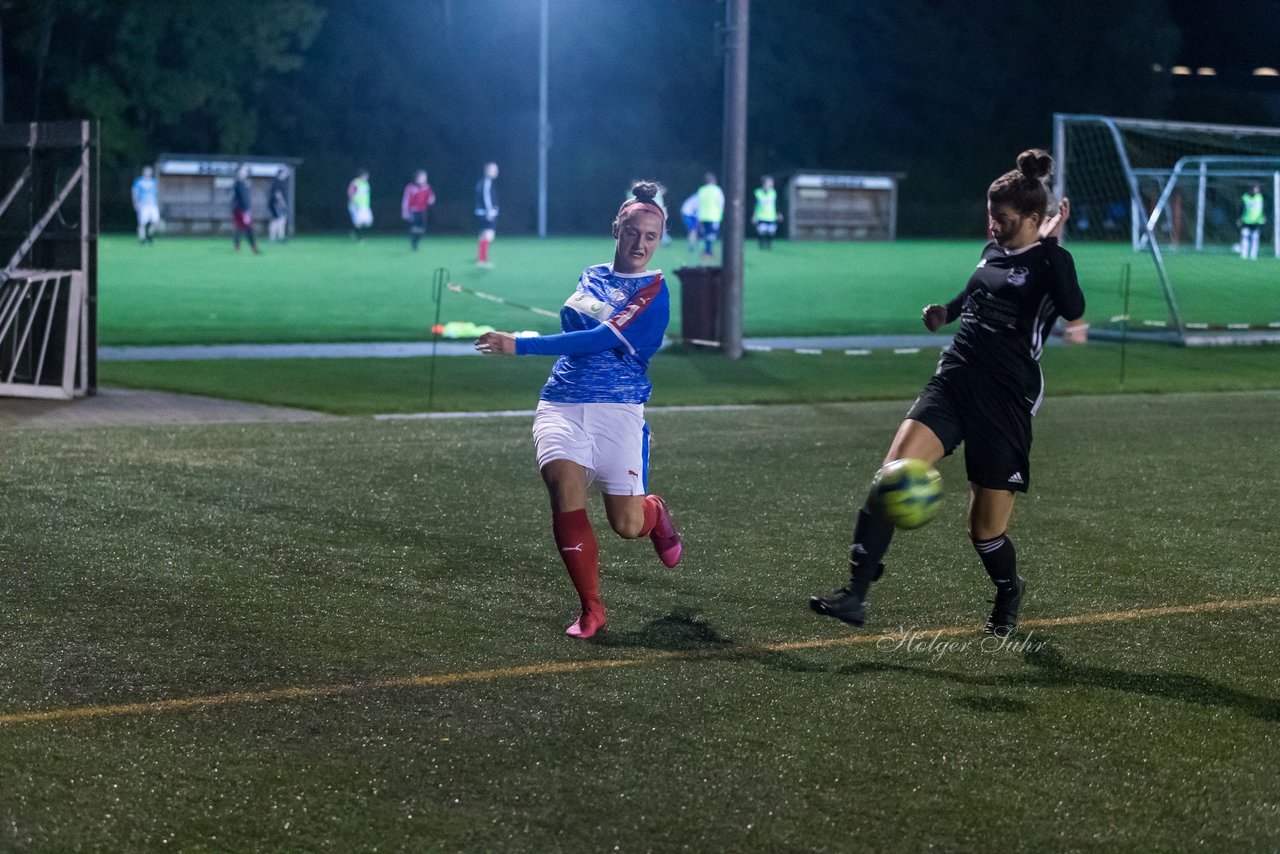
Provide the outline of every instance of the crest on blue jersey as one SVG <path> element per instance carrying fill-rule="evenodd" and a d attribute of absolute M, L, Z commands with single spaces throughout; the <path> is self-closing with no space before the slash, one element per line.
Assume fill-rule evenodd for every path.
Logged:
<path fill-rule="evenodd" d="M 1010 286 L 1017 287 L 1024 285 L 1026 282 L 1030 271 L 1024 267 L 1014 267 L 1009 270 L 1006 281 Z"/>

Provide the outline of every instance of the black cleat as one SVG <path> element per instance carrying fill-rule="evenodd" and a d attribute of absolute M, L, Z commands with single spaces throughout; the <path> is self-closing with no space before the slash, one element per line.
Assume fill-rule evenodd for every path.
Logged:
<path fill-rule="evenodd" d="M 983 630 L 985 634 L 994 635 L 998 637 L 1007 637 L 1016 629 L 1018 613 L 1023 597 L 1026 586 L 1026 581 L 1019 576 L 1015 576 L 1015 583 L 1013 591 L 1003 591 L 998 588 L 992 612 Z"/>
<path fill-rule="evenodd" d="M 824 596 L 812 596 L 809 600 L 810 607 L 817 614 L 834 617 L 847 624 L 855 626 L 863 626 L 867 615 L 867 602 L 864 596 L 860 596 L 854 592 L 851 585 L 847 585 Z"/>

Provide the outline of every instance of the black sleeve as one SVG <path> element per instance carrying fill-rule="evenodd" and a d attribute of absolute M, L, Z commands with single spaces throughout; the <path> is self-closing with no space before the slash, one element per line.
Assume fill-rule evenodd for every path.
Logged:
<path fill-rule="evenodd" d="M 948 324 L 959 318 L 968 290 L 968 285 L 949 302 L 945 306 L 947 313 L 945 322 Z"/>
<path fill-rule="evenodd" d="M 1059 314 L 1068 321 L 1074 321 L 1083 316 L 1085 308 L 1085 299 L 1078 281 L 1073 259 L 1069 252 L 1061 247 L 1056 239 L 1048 238 L 1043 241 L 1047 265 L 1051 274 L 1049 282 L 1049 293 Z"/>

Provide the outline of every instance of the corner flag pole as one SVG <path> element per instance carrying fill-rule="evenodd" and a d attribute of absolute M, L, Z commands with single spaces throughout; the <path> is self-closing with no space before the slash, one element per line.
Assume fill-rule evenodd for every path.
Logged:
<path fill-rule="evenodd" d="M 427 409 L 433 411 L 435 381 L 437 358 L 437 352 L 441 327 L 440 322 L 443 294 L 451 276 L 447 268 L 439 267 L 434 271 L 432 285 L 432 298 L 435 305 L 435 317 L 432 329 L 432 348 Z"/>
<path fill-rule="evenodd" d="M 731 359 L 740 359 L 743 353 L 743 251 L 745 223 L 748 50 L 749 14 L 750 0 L 726 0 L 725 55 L 725 86 L 723 148 L 726 206 L 722 233 L 723 243 L 722 273 L 724 290 L 721 302 L 721 330 L 722 352 Z"/>

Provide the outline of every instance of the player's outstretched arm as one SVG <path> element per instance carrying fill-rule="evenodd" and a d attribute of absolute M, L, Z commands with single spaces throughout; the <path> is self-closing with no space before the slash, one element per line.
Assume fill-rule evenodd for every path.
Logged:
<path fill-rule="evenodd" d="M 476 340 L 473 345 L 480 353 L 488 355 L 516 355 L 516 337 L 510 333 L 500 332 L 486 332 Z"/>

